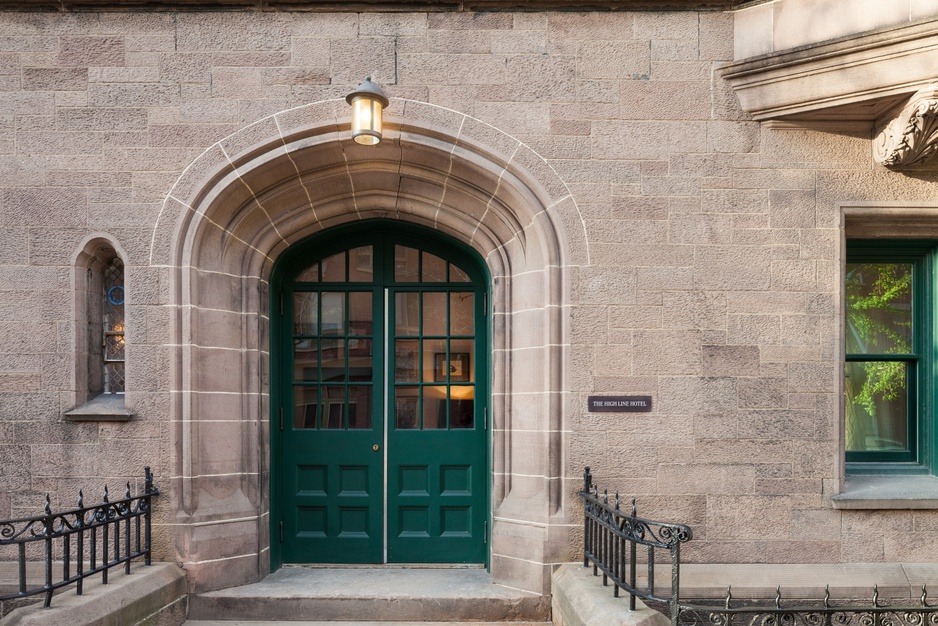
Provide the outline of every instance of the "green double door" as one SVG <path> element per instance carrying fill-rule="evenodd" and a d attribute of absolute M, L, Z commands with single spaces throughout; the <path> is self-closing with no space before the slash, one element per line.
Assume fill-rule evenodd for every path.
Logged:
<path fill-rule="evenodd" d="M 434 245 L 419 236 L 381 231 L 347 236 L 298 260 L 284 274 L 280 337 L 283 418 L 281 438 L 281 551 L 283 563 L 482 563 L 486 561 L 488 506 L 487 401 L 487 330 L 484 276 L 469 255 Z"/>

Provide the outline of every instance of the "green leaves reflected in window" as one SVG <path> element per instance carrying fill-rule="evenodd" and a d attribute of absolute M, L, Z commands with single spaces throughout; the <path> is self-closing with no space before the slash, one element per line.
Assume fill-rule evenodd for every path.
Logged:
<path fill-rule="evenodd" d="M 927 456 L 921 440 L 924 393 L 924 371 L 929 368 L 923 359 L 928 314 L 925 309 L 925 285 L 930 272 L 932 243 L 904 242 L 899 245 L 850 241 L 848 245 L 845 287 L 845 395 L 844 428 L 846 459 L 849 465 L 859 463 L 920 463 Z"/>

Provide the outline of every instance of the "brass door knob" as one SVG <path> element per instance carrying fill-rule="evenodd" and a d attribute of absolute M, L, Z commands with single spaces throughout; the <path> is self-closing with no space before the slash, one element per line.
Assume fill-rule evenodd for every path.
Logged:
<path fill-rule="evenodd" d="M 373 451 L 377 451 L 379 450 L 379 446 L 380 445 L 376 444 L 374 445 L 373 446 Z"/>

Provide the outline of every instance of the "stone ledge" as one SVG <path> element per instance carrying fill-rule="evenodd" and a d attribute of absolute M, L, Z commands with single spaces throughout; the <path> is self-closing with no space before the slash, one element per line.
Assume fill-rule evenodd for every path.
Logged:
<path fill-rule="evenodd" d="M 843 489 L 840 494 L 831 497 L 831 503 L 834 509 L 899 509 L 903 510 L 938 509 L 938 477 L 923 475 L 853 475 L 846 478 Z"/>
<path fill-rule="evenodd" d="M 16 609 L 0 621 L 0 626 L 47 626 L 51 624 L 67 624 L 71 626 L 104 626 L 118 623 L 124 626 L 158 623 L 162 626 L 179 626 L 186 620 L 187 584 L 185 571 L 173 563 L 155 563 L 150 566 L 134 563 L 128 576 L 119 568 L 109 571 L 109 584 L 103 586 L 99 574 L 84 580 L 83 595 L 77 595 L 73 584 L 55 595 L 50 608 L 43 608 L 41 603 Z"/>
<path fill-rule="evenodd" d="M 65 418 L 72 421 L 130 421 L 135 413 L 125 408 L 124 394 L 101 394 L 82 405 L 64 413 Z"/>
<path fill-rule="evenodd" d="M 681 597 L 689 599 L 725 598 L 727 587 L 731 585 L 734 598 L 774 599 L 779 586 L 782 599 L 823 599 L 825 586 L 829 586 L 832 599 L 868 600 L 872 595 L 873 586 L 877 584 L 881 597 L 898 600 L 917 600 L 921 595 L 921 587 L 924 582 L 934 589 L 938 584 L 938 564 L 878 563 L 846 563 L 838 564 L 688 564 L 681 566 Z M 670 570 L 656 569 L 656 593 L 670 594 Z"/>
<path fill-rule="evenodd" d="M 591 568 L 585 568 L 580 565 L 566 564 L 559 567 L 552 575 L 552 616 L 554 626 L 668 626 L 671 620 L 636 600 L 636 611 L 628 611 L 628 595 L 622 594 L 617 599 L 613 595 L 613 586 L 602 586 L 602 577 L 593 577 Z"/>

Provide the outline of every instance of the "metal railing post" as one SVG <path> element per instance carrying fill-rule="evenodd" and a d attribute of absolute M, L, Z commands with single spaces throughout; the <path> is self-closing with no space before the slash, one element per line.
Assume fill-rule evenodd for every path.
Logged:
<path fill-rule="evenodd" d="M 680 541 L 675 541 L 671 549 L 671 562 L 672 572 L 670 609 L 672 626 L 678 626 L 680 611 L 679 589 L 680 585 Z"/>
<path fill-rule="evenodd" d="M 44 602 L 44 607 L 48 608 L 50 606 L 53 593 L 52 580 L 53 546 L 52 547 L 53 524 L 53 519 L 50 506 L 50 497 L 46 493 L 45 514 L 43 521 L 44 530 L 45 558 L 45 586 L 46 594 Z"/>

